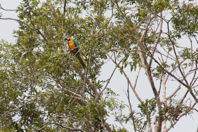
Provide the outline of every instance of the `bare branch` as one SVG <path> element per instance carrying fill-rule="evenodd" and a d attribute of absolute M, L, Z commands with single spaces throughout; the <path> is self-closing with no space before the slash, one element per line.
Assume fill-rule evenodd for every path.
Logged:
<path fill-rule="evenodd" d="M 168 37 L 170 41 L 172 44 L 173 50 L 176 57 L 176 61 L 178 65 L 179 70 L 186 84 L 185 83 L 186 89 L 187 87 L 192 96 L 196 101 L 197 103 L 198 101 L 198 100 L 194 94 L 191 87 L 185 77 L 184 74 L 181 69 L 181 62 L 180 64 L 179 59 L 175 48 L 175 44 L 173 40 L 171 39 L 170 32 L 169 21 L 167 24 L 168 33 Z M 183 81 L 182 84 L 184 84 Z"/>
<path fill-rule="evenodd" d="M 65 16 L 66 8 L 67 0 L 64 1 L 63 13 Z"/>
<path fill-rule="evenodd" d="M 137 128 L 136 127 L 135 119 L 134 114 L 132 107 L 131 101 L 130 98 L 129 86 L 129 82 L 128 84 L 127 91 L 127 97 L 129 105 L 130 113 L 130 118 L 132 119 L 133 123 L 134 130 L 135 132 Z"/>
<path fill-rule="evenodd" d="M 179 85 L 177 89 L 168 97 L 166 97 L 166 101 L 167 100 L 171 98 L 176 95 L 177 92 L 181 89 L 181 85 Z"/>
<path fill-rule="evenodd" d="M 138 79 L 139 78 L 141 67 L 138 72 L 138 74 L 135 81 L 134 88 L 136 88 Z"/>
<path fill-rule="evenodd" d="M 160 28 L 159 31 L 158 36 L 155 42 L 154 41 L 155 45 L 153 51 L 153 52 L 151 53 L 153 57 L 154 55 L 158 45 L 161 38 L 162 31 L 163 23 L 163 19 L 161 18 L 160 24 Z M 149 63 L 149 67 L 151 67 L 152 61 L 154 59 L 151 58 Z M 162 12 L 160 16 L 162 17 L 162 16 Z"/>
<path fill-rule="evenodd" d="M 156 63 L 160 66 L 162 67 L 163 71 L 164 71 L 176 80 L 184 86 L 189 90 L 192 96 L 195 100 L 197 103 L 198 101 L 198 100 L 192 91 L 191 87 L 183 82 L 183 81 L 179 79 L 173 74 L 163 67 L 158 61 L 159 60 L 157 60 L 153 57 L 151 56 Z"/>
<path fill-rule="evenodd" d="M 97 102 L 100 97 L 105 90 L 106 90 L 108 85 L 109 85 L 110 81 L 112 78 L 117 68 L 117 66 L 116 66 L 113 71 L 111 75 L 110 76 L 110 77 L 107 82 L 105 86 L 98 95 L 95 99 L 95 102 Z M 117 64 L 119 65 L 122 61 L 122 60 Z"/>
<path fill-rule="evenodd" d="M 10 20 L 18 22 L 21 22 L 21 20 L 13 18 L 4 18 L 0 17 L 0 20 Z"/>
<path fill-rule="evenodd" d="M 195 71 L 191 81 L 190 84 L 191 86 L 194 85 L 195 81 L 196 83 L 196 79 L 197 81 L 196 76 L 198 68 L 198 60 L 195 61 L 196 65 L 195 63 L 196 68 L 190 71 Z"/>
<path fill-rule="evenodd" d="M 7 9 L 3 8 L 1 4 L 0 5 L 0 9 L 1 9 L 5 11 L 18 11 L 15 9 Z"/>
<path fill-rule="evenodd" d="M 122 71 L 124 75 L 127 80 L 127 81 L 132 89 L 132 90 L 136 97 L 140 102 L 143 102 L 139 95 L 137 93 L 134 86 L 132 84 L 129 78 L 124 70 L 122 70 Z M 121 69 L 121 68 L 118 64 L 111 56 L 107 54 L 107 55 L 112 61 L 116 66 L 117 67 Z"/>
<path fill-rule="evenodd" d="M 144 34 L 143 32 L 140 38 L 137 43 L 139 58 L 140 56 L 141 63 L 145 69 L 146 71 L 147 76 L 151 85 L 152 89 L 156 99 L 158 100 L 160 100 L 156 98 L 158 98 L 158 93 L 156 88 L 154 82 L 151 71 L 151 68 L 148 63 L 146 59 L 145 52 L 146 52 L 142 42 L 143 42 L 144 38 L 146 34 L 149 29 L 149 24 L 150 26 L 151 21 L 153 18 L 152 16 L 149 21 L 145 27 L 145 29 Z"/>

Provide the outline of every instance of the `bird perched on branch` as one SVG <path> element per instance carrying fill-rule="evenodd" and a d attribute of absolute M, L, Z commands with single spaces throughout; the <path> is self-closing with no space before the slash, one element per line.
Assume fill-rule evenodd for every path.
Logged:
<path fill-rule="evenodd" d="M 75 55 L 84 69 L 86 68 L 86 66 L 84 62 L 80 56 L 80 54 L 79 43 L 71 38 L 65 38 L 65 39 L 68 43 L 69 48 L 71 52 Z"/>

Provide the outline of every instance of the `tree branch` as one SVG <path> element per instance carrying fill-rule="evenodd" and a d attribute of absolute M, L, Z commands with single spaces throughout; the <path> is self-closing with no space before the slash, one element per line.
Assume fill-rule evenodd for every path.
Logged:
<path fill-rule="evenodd" d="M 153 57 L 154 55 L 160 40 L 162 32 L 163 24 L 163 20 L 164 19 L 160 18 L 161 19 L 160 23 L 160 27 L 159 31 L 158 36 L 155 42 L 154 41 L 155 44 L 152 54 Z M 151 57 L 149 64 L 149 66 L 150 68 L 152 64 L 152 60 L 153 60 Z M 162 17 L 162 12 L 160 16 Z"/>
<path fill-rule="evenodd" d="M 86 132 L 83 130 L 78 128 L 74 128 L 67 126 L 62 125 L 62 124 L 57 123 L 53 122 L 55 123 L 51 123 L 54 124 L 63 128 L 69 130 L 73 132 L 77 131 L 80 132 Z"/>
<path fill-rule="evenodd" d="M 15 9 L 7 9 L 3 8 L 1 4 L 0 5 L 0 9 L 1 9 L 5 11 L 18 11 Z"/>
<path fill-rule="evenodd" d="M 130 116 L 132 120 L 134 129 L 135 132 L 137 131 L 135 118 L 134 115 L 133 108 L 132 110 L 132 105 L 130 99 L 129 87 L 129 83 L 128 82 L 127 93 L 127 97 L 129 105 L 130 113 L 131 113 Z"/>
<path fill-rule="evenodd" d="M 150 19 L 146 26 L 145 25 L 145 29 L 144 34 L 143 32 L 140 38 L 137 43 L 139 58 L 140 56 L 141 64 L 142 64 L 146 71 L 147 76 L 151 85 L 155 98 L 159 97 L 158 96 L 158 93 L 155 86 L 152 75 L 150 67 L 146 59 L 145 52 L 146 52 L 144 47 L 142 43 L 147 32 L 149 28 L 150 23 L 152 19 L 151 17 Z"/>
<path fill-rule="evenodd" d="M 63 13 L 65 16 L 66 8 L 67 0 L 64 0 L 64 2 Z"/>
<path fill-rule="evenodd" d="M 18 22 L 23 22 L 21 20 L 13 18 L 4 18 L 0 17 L 1 20 L 10 20 Z"/>
<path fill-rule="evenodd" d="M 184 116 L 189 113 L 186 112 L 182 114 L 176 119 L 178 120 L 176 121 L 172 124 L 171 125 L 168 129 L 167 127 L 167 132 L 176 125 L 177 121 Z M 187 111 L 190 111 L 194 109 L 194 108 L 197 104 L 197 102 L 196 102 L 189 108 L 191 109 Z"/>
<path fill-rule="evenodd" d="M 100 99 L 100 97 L 104 91 L 105 91 L 107 87 L 110 82 L 110 81 L 112 78 L 117 68 L 117 66 L 116 66 L 113 71 L 111 75 L 110 76 L 110 77 L 107 82 L 105 86 L 95 99 L 95 103 L 96 102 Z M 118 63 L 119 65 L 122 61 L 122 60 Z"/>
<path fill-rule="evenodd" d="M 122 70 L 122 71 L 124 75 L 127 80 L 127 81 L 129 84 L 133 92 L 138 100 L 138 101 L 143 102 L 139 95 L 137 93 L 134 86 L 132 84 L 129 78 L 124 70 Z M 116 66 L 117 67 L 120 69 L 122 69 L 118 64 L 111 56 L 107 54 L 107 55 L 112 61 Z"/>
<path fill-rule="evenodd" d="M 170 72 L 163 67 L 154 57 L 149 54 L 150 56 L 151 57 L 152 57 L 155 62 L 160 66 L 162 67 L 163 71 L 164 71 L 176 80 L 184 86 L 189 90 L 192 96 L 195 100 L 197 103 L 198 101 L 198 100 L 192 91 L 192 90 L 188 85 L 183 82 Z"/>

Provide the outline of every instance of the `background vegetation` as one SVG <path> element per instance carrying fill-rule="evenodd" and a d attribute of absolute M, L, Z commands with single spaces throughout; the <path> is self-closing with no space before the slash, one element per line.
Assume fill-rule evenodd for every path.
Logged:
<path fill-rule="evenodd" d="M 104 132 L 126 132 L 127 130 L 123 124 L 130 124 L 135 132 L 167 132 L 172 129 L 181 118 L 189 115 L 198 111 L 197 107 L 198 99 L 198 51 L 197 47 L 198 41 L 197 37 L 198 33 L 198 6 L 189 0 L 184 1 L 170 0 L 86 0 L 82 1 L 70 0 L 22 0 L 16 11 L 18 14 L 18 19 L 0 17 L 1 20 L 13 20 L 19 22 L 19 29 L 14 32 L 17 41 L 14 45 L 2 40 L 0 44 L 0 125 L 1 131 L 42 131 L 51 132 L 55 131 Z M 118 71 L 126 78 L 128 87 L 126 87 L 128 101 L 127 105 L 122 104 L 117 98 L 115 93 L 109 84 L 116 70 Z M 65 34 L 73 37 L 80 43 L 81 55 L 86 64 L 87 68 L 83 69 L 76 57 L 69 52 L 65 42 L 64 43 Z M 113 71 L 107 80 L 98 78 L 101 72 L 101 68 L 105 65 L 107 60 L 111 60 L 111 64 L 109 67 L 109 72 Z M 146 88 L 153 94 L 148 98 L 143 98 L 145 84 L 150 83 Z M 145 76 L 145 83 L 140 83 L 140 76 Z M 115 118 L 115 122 L 106 121 L 111 117 Z M 1 6 L 1 11 L 11 11 Z M 138 105 L 134 104 L 133 100 L 138 100 Z M 127 108 L 130 113 L 122 113 Z M 109 114 L 113 110 L 116 114 Z M 130 78 L 133 75 L 134 79 Z"/>

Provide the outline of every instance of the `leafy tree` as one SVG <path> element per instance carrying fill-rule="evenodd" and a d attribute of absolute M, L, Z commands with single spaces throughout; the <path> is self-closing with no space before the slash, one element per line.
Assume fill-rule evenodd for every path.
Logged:
<path fill-rule="evenodd" d="M 109 111 L 115 111 L 119 114 L 113 115 L 116 121 L 123 124 L 131 121 L 134 131 L 141 132 L 146 131 L 153 132 L 166 132 L 173 128 L 181 118 L 197 111 L 196 107 L 198 102 L 197 91 L 198 50 L 196 47 L 198 30 L 198 7 L 189 1 L 181 2 L 173 0 L 153 0 L 149 1 L 133 0 L 98 0 L 94 1 L 56 0 L 48 0 L 44 1 L 36 0 L 23 0 L 17 9 L 18 19 L 0 17 L 0 19 L 15 20 L 19 23 L 19 28 L 15 33 L 17 40 L 16 44 L 10 44 L 4 41 L 0 42 L 0 102 L 2 105 L 0 107 L 0 126 L 3 131 L 62 131 L 101 132 L 105 131 L 118 132 L 124 132 L 128 129 L 106 121 L 111 116 Z M 117 69 L 126 78 L 128 87 L 126 88 L 127 94 L 129 113 L 122 115 L 122 111 L 125 107 L 116 98 L 114 91 L 108 85 Z M 64 40 L 65 35 L 73 36 L 80 44 L 80 51 L 82 57 L 86 63 L 87 68 L 84 70 L 74 55 L 70 53 Z M 101 69 L 108 58 L 115 65 L 111 66 L 112 73 L 109 79 L 100 81 L 99 77 Z M 140 84 L 139 75 L 144 76 L 149 84 L 148 88 L 152 95 L 148 98 L 142 98 L 143 91 L 142 88 L 144 84 Z M 138 106 L 132 103 L 132 99 L 138 99 Z M 128 76 L 136 76 L 135 81 Z M 5 11 L 10 11 L 2 7 L 0 8 Z M 131 69 L 130 73 L 125 71 Z"/>

